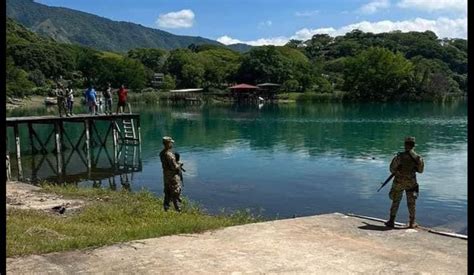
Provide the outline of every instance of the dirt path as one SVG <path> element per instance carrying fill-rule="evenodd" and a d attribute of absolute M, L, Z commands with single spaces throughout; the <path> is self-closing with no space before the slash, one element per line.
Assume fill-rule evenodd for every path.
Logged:
<path fill-rule="evenodd" d="M 243 225 L 204 233 L 171 236 L 135 241 L 88 250 L 46 254 L 7 259 L 7 270 L 8 274 L 41 273 L 51 272 L 58 274 L 97 273 L 150 274 L 224 274 L 263 273 L 278 274 L 282 273 L 301 274 L 467 274 L 467 241 L 429 233 L 423 230 L 405 229 L 388 230 L 379 222 L 356 218 L 336 213 L 331 214 Z"/>
<path fill-rule="evenodd" d="M 27 107 L 35 107 L 44 106 L 44 98 L 46 97 L 42 96 L 35 95 L 27 98 L 21 99 L 7 99 L 6 106 L 6 110 L 12 109 L 29 106 Z"/>
<path fill-rule="evenodd" d="M 85 201 L 76 199 L 66 199 L 61 196 L 54 194 L 40 192 L 41 188 L 33 185 L 14 181 L 11 181 L 6 183 L 6 204 L 7 210 L 11 208 L 28 209 L 33 209 L 51 212 L 53 207 L 60 206 L 65 206 L 68 213 L 83 207 L 86 203 Z"/>

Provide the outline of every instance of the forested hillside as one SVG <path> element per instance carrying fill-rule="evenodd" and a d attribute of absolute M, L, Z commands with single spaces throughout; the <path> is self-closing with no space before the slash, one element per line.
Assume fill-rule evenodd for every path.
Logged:
<path fill-rule="evenodd" d="M 125 53 L 97 50 L 76 45 L 58 43 L 51 39 L 41 38 L 9 18 L 7 24 L 7 93 L 11 96 L 20 96 L 33 93 L 43 94 L 50 90 L 56 81 L 61 77 L 73 87 L 83 88 L 90 83 L 102 87 L 110 81 L 115 87 L 123 83 L 134 92 L 139 92 L 150 85 L 154 72 L 165 73 L 165 81 L 160 89 L 204 87 L 206 91 L 223 91 L 229 83 L 244 82 L 251 84 L 270 82 L 282 84 L 281 92 L 316 93 L 330 94 L 335 91 L 344 91 L 348 100 L 429 100 L 451 96 L 467 94 L 467 41 L 463 39 L 438 39 L 433 32 L 395 32 L 378 34 L 366 33 L 356 30 L 341 36 L 315 35 L 308 41 L 290 41 L 286 46 L 268 46 L 254 47 L 244 54 L 219 45 L 195 45 L 170 51 L 157 48 L 136 48 Z"/>
<path fill-rule="evenodd" d="M 125 52 L 131 49 L 143 47 L 148 48 L 154 48 L 173 49 L 186 47 L 191 44 L 220 44 L 219 42 L 201 37 L 183 36 L 175 35 L 161 30 L 145 27 L 134 23 L 113 21 L 99 16 L 67 8 L 51 7 L 28 0 L 6 0 L 7 16 L 14 19 L 31 30 L 43 36 L 52 38 L 59 42 L 77 44 L 90 47 L 101 50 Z"/>

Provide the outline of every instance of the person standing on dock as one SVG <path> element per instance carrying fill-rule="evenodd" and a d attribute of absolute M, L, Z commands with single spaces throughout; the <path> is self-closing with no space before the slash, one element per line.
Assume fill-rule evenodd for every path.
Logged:
<path fill-rule="evenodd" d="M 73 115 L 72 110 L 73 110 L 74 98 L 74 93 L 72 88 L 70 89 L 68 89 L 67 98 L 67 111 L 70 116 L 72 116 Z"/>
<path fill-rule="evenodd" d="M 96 114 L 97 116 L 97 108 L 96 110 L 97 104 L 96 102 L 97 94 L 93 86 L 91 84 L 87 90 L 86 89 L 85 95 L 86 99 L 86 103 L 89 108 L 89 113 L 92 114 Z"/>
<path fill-rule="evenodd" d="M 118 114 L 120 108 L 122 113 L 123 111 L 124 113 L 126 104 L 128 91 L 126 90 L 124 85 L 122 84 L 120 88 L 117 93 L 118 95 L 118 101 L 116 113 Z"/>
<path fill-rule="evenodd" d="M 181 211 L 179 204 L 181 194 L 182 186 L 180 175 L 181 169 L 183 164 L 177 161 L 176 160 L 175 155 L 171 150 L 175 141 L 170 137 L 166 136 L 162 138 L 164 149 L 160 153 L 160 159 L 162 164 L 164 185 L 164 210 L 167 211 L 170 205 L 171 200 L 177 212 Z"/>
<path fill-rule="evenodd" d="M 108 85 L 107 89 L 103 91 L 103 95 L 105 102 L 105 114 L 112 114 L 112 90 L 111 85 L 109 82 Z"/>
<path fill-rule="evenodd" d="M 414 151 L 415 143 L 415 137 L 406 137 L 404 143 L 405 151 L 397 154 L 391 161 L 390 168 L 391 173 L 394 174 L 394 180 L 389 195 L 392 202 L 390 210 L 390 219 L 384 224 L 388 227 L 394 227 L 395 220 L 399 205 L 403 195 L 403 191 L 405 191 L 407 199 L 407 203 L 409 214 L 409 227 L 414 228 L 418 226 L 415 222 L 416 206 L 416 200 L 419 194 L 418 185 L 416 177 L 416 173 L 422 173 L 424 169 L 424 162 L 421 156 Z"/>
<path fill-rule="evenodd" d="M 57 99 L 58 111 L 60 117 L 63 117 L 63 113 L 67 116 L 68 116 L 66 108 L 66 92 L 62 84 L 58 82 L 56 91 L 55 91 Z"/>

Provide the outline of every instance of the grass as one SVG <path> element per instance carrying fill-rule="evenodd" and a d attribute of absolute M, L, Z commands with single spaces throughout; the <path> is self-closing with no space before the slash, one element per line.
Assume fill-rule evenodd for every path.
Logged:
<path fill-rule="evenodd" d="M 162 200 L 147 191 L 132 193 L 125 191 L 115 191 L 102 189 L 80 188 L 73 186 L 63 186 L 43 185 L 43 192 L 59 194 L 66 198 L 79 198 L 88 202 L 86 206 L 78 213 L 66 215 L 53 214 L 37 210 L 8 209 L 7 214 L 7 257 L 18 256 L 96 247 L 133 240 L 150 238 L 183 233 L 195 233 L 230 226 L 256 222 L 262 220 L 244 211 L 240 211 L 226 215 L 212 216 L 204 213 L 197 207 L 185 199 L 183 203 L 183 211 L 179 213 L 172 210 L 165 213 L 162 209 Z"/>

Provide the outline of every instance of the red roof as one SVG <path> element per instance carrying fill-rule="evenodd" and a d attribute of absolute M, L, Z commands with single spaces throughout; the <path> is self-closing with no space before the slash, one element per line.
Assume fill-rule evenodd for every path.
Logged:
<path fill-rule="evenodd" d="M 241 84 L 240 84 L 230 87 L 230 89 L 259 89 L 259 87 L 243 83 Z"/>

